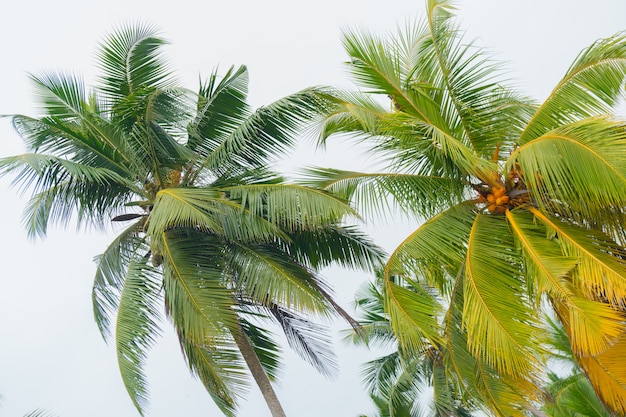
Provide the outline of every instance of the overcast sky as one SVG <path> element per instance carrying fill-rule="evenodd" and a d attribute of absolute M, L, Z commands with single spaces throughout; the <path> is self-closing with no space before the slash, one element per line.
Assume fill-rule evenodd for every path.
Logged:
<path fill-rule="evenodd" d="M 207 76 L 214 67 L 247 64 L 250 75 L 250 102 L 256 107 L 312 85 L 351 86 L 342 64 L 346 59 L 340 43 L 342 29 L 359 27 L 382 33 L 395 30 L 395 26 L 424 15 L 425 0 L 318 0 L 314 2 L 280 1 L 210 1 L 110 0 L 105 2 L 6 0 L 0 15 L 0 114 L 37 114 L 27 73 L 58 70 L 74 71 L 93 79 L 96 43 L 118 24 L 139 20 L 154 23 L 171 42 L 166 51 L 183 85 L 195 90 L 199 74 Z M 92 319 L 90 290 L 95 268 L 91 258 L 103 251 L 112 235 L 53 229 L 46 240 L 29 241 L 20 223 L 24 202 L 5 178 L 0 181 L 2 226 L 0 288 L 0 396 L 0 416 L 20 416 L 40 406 L 62 417 L 137 416 L 120 379 L 114 349 L 103 342 Z M 498 59 L 506 62 L 512 78 L 524 93 L 541 101 L 550 92 L 579 51 L 597 39 L 626 29 L 626 0 L 469 0 L 458 2 L 458 16 L 471 39 L 495 52 Z M 372 408 L 360 382 L 359 365 L 372 354 L 336 343 L 342 372 L 335 381 L 326 381 L 292 354 L 286 353 L 287 364 L 278 392 L 289 417 L 354 417 Z M 151 388 L 150 417 L 193 417 L 221 415 L 199 382 L 190 377 L 168 323 L 164 323 L 167 332 L 149 356 L 148 377 Z M 325 154 L 303 145 L 281 168 L 287 169 L 309 164 L 358 169 L 363 167 L 358 152 L 340 144 L 331 144 Z M 332 270 L 324 273 L 347 308 L 357 286 L 369 277 L 361 273 Z M 406 225 L 393 223 L 384 225 L 372 220 L 367 228 L 389 251 L 406 236 Z M 0 157 L 23 152 L 20 138 L 12 131 L 8 119 L 0 119 Z M 253 386 L 248 401 L 242 403 L 240 417 L 263 417 L 271 415 Z"/>

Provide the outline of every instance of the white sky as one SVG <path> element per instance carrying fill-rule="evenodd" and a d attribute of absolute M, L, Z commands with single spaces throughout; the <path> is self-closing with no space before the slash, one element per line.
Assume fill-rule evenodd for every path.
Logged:
<path fill-rule="evenodd" d="M 94 74 L 94 54 L 97 42 L 117 24 L 139 20 L 155 23 L 172 43 L 166 51 L 184 86 L 196 88 L 199 73 L 206 77 L 217 64 L 224 70 L 231 65 L 247 64 L 250 72 L 250 102 L 256 107 L 311 85 L 350 86 L 342 64 L 346 59 L 340 43 L 341 29 L 360 27 L 383 33 L 395 30 L 396 25 L 424 14 L 424 1 L 320 0 L 313 2 L 244 0 L 236 2 L 136 0 L 93 2 L 72 0 L 42 1 L 5 1 L 0 16 L 0 114 L 37 114 L 26 73 L 56 70 L 76 71 L 91 79 Z M 101 340 L 91 314 L 91 283 L 95 268 L 91 258 L 104 249 L 112 235 L 53 230 L 45 241 L 28 241 L 19 220 L 26 200 L 18 199 L 7 178 L 0 180 L 3 237 L 0 241 L 2 268 L 0 275 L 0 393 L 4 398 L 0 406 L 0 416 L 20 416 L 37 407 L 52 410 L 61 417 L 137 416 L 119 377 L 114 349 Z M 626 0 L 469 0 L 458 2 L 458 15 L 470 38 L 496 52 L 498 58 L 508 63 L 512 79 L 530 96 L 542 100 L 560 78 L 578 52 L 598 38 L 626 29 Z M 289 417 L 334 416 L 355 417 L 372 409 L 360 383 L 359 366 L 369 355 L 361 349 L 346 349 L 340 341 L 337 345 L 342 375 L 329 383 L 293 355 L 286 352 L 287 365 L 278 393 Z M 167 331 L 149 357 L 148 378 L 151 388 L 150 417 L 221 415 L 199 382 L 190 377 L 168 323 L 164 323 Z M 363 163 L 357 152 L 339 144 L 331 144 L 326 153 L 313 155 L 310 147 L 304 146 L 281 166 L 286 169 L 311 164 L 360 170 Z M 342 303 L 348 308 L 356 287 L 368 277 L 361 273 L 332 270 L 324 274 L 335 287 Z M 371 222 L 368 231 L 390 251 L 409 230 L 403 224 Z M 0 157 L 23 152 L 19 137 L 12 131 L 8 119 L 0 119 Z M 264 417 L 270 415 L 254 386 L 240 413 L 241 417 Z"/>

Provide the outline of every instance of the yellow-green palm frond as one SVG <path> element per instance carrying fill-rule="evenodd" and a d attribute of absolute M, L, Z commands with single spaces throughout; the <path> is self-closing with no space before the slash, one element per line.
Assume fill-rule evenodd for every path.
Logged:
<path fill-rule="evenodd" d="M 512 169 L 518 164 L 523 180 L 537 204 L 570 218 L 574 218 L 579 212 L 586 221 L 612 224 L 617 228 L 612 212 L 626 206 L 626 156 L 623 151 L 626 146 L 626 127 L 624 123 L 601 117 L 597 117 L 562 126 L 525 143 L 516 150 L 508 162 L 508 169 Z"/>
<path fill-rule="evenodd" d="M 463 321 L 467 330 L 468 346 L 473 355 L 501 373 L 515 378 L 535 373 L 539 365 L 536 355 L 541 342 L 538 330 L 539 322 L 526 292 L 521 269 L 522 260 L 514 245 L 510 230 L 503 217 L 479 214 L 474 221 L 468 242 L 464 276 L 464 296 Z"/>
<path fill-rule="evenodd" d="M 558 300 L 564 310 L 562 314 L 569 324 L 571 343 L 574 350 L 594 354 L 601 352 L 613 343 L 616 337 L 620 335 L 623 330 L 623 318 L 620 312 L 607 303 L 585 297 L 580 289 L 575 287 L 572 281 L 571 273 L 578 266 L 579 258 L 572 256 L 564 256 L 560 246 L 555 240 L 546 238 L 546 228 L 535 223 L 532 214 L 519 210 L 513 210 L 506 213 L 508 222 L 519 246 L 524 256 L 526 268 L 526 278 L 534 283 L 536 303 L 541 302 L 541 294 L 545 292 L 552 299 Z"/>
<path fill-rule="evenodd" d="M 438 346 L 442 342 L 439 326 L 439 321 L 442 311 L 440 303 L 436 296 L 427 292 L 420 285 L 399 285 L 393 282 L 393 277 L 388 277 L 385 282 L 384 292 L 385 300 L 385 309 L 389 315 L 392 327 L 401 346 L 408 350 L 420 352 L 426 346 Z"/>
<path fill-rule="evenodd" d="M 463 318 L 463 311 L 465 302 L 463 293 L 464 283 L 464 275 L 460 273 L 451 295 L 449 306 L 444 321 L 446 336 L 443 351 L 443 361 L 450 383 L 454 384 L 456 391 L 464 393 L 465 400 L 488 413 L 503 417 L 508 416 L 524 416 L 523 412 L 532 401 L 536 400 L 539 394 L 537 388 L 538 379 L 535 374 L 523 375 L 518 378 L 512 378 L 499 372 L 483 360 L 475 356 L 468 348 L 468 340 Z"/>
<path fill-rule="evenodd" d="M 611 37 L 599 40 L 580 53 L 563 78 L 536 112 L 520 136 L 519 141 L 521 145 L 533 140 L 560 126 L 588 118 L 600 115 L 610 114 L 623 92 L 626 75 L 626 33 L 619 33 Z"/>
<path fill-rule="evenodd" d="M 470 204 L 460 203 L 430 219 L 423 224 L 403 241 L 390 256 L 385 270 L 387 275 L 411 276 L 424 282 L 429 286 L 437 288 L 442 294 L 447 295 L 454 284 L 453 282 L 464 261 L 467 248 L 466 243 L 469 239 L 471 228 L 477 213 L 475 207 Z"/>
<path fill-rule="evenodd" d="M 361 131 L 364 135 L 376 135 L 380 133 L 379 122 L 386 117 L 389 109 L 374 99 L 369 95 L 353 93 L 344 91 L 336 91 L 331 101 L 330 107 L 319 128 L 318 144 L 324 145 L 329 136 L 336 134 L 347 133 L 354 134 Z"/>
<path fill-rule="evenodd" d="M 615 243 L 611 238 L 600 231 L 571 224 L 546 215 L 534 208 L 529 208 L 536 218 L 555 234 L 560 245 L 564 256 L 578 258 L 578 263 L 571 275 L 574 286 L 579 288 L 588 298 L 606 301 L 617 308 L 622 308 L 626 299 L 626 264 L 623 259 L 624 249 Z"/>
<path fill-rule="evenodd" d="M 156 198 L 148 220 L 147 233 L 154 239 L 153 244 L 158 244 L 161 231 L 177 227 L 201 230 L 206 232 L 220 235 L 227 239 L 236 240 L 240 239 L 248 241 L 253 240 L 269 241 L 278 236 L 285 237 L 277 226 L 264 217 L 262 212 L 253 213 L 235 200 L 226 197 L 223 191 L 212 188 L 202 188 L 179 187 L 160 190 Z"/>

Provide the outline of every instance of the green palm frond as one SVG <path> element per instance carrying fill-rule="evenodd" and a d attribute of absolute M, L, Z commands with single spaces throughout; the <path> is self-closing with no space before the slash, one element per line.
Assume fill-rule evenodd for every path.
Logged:
<path fill-rule="evenodd" d="M 246 66 L 241 66 L 237 69 L 230 67 L 218 83 L 217 71 L 213 72 L 206 84 L 201 84 L 199 89 L 197 111 L 193 121 L 188 126 L 189 136 L 188 147 L 198 153 L 206 156 L 211 155 L 250 114 L 250 109 L 245 101 L 248 89 L 248 74 Z"/>
<path fill-rule="evenodd" d="M 271 307 L 271 313 L 283 330 L 285 334 L 290 347 L 303 359 L 311 365 L 319 372 L 328 378 L 336 376 L 338 368 L 338 364 L 334 353 L 332 349 L 332 342 L 328 329 L 301 316 L 295 314 L 278 306 Z"/>
<path fill-rule="evenodd" d="M 214 237 L 194 231 L 164 231 L 160 239 L 162 253 L 156 252 L 155 256 L 161 255 L 163 259 L 166 309 L 174 324 L 181 338 L 199 346 L 217 347 L 227 329 L 234 329 L 238 324 L 233 307 L 234 303 L 232 290 L 228 288 L 224 276 L 224 263 L 221 242 Z"/>
<path fill-rule="evenodd" d="M 234 242 L 228 245 L 229 268 L 231 268 L 236 279 L 235 285 L 244 297 L 248 297 L 261 306 L 271 307 L 276 304 L 290 310 L 299 311 L 307 311 L 326 315 L 330 313 L 330 306 L 327 300 L 320 291 L 320 283 L 310 270 L 294 261 L 276 245 L 254 243 Z"/>
<path fill-rule="evenodd" d="M 128 267 L 138 255 L 139 250 L 148 251 L 147 245 L 137 236 L 144 221 L 140 220 L 127 228 L 116 237 L 109 245 L 103 253 L 94 259 L 97 265 L 92 291 L 92 299 L 94 318 L 102 336 L 106 341 L 110 335 L 110 329 L 111 317 L 117 310 Z"/>
<path fill-rule="evenodd" d="M 553 402 L 544 408 L 551 417 L 568 417 L 574 415 L 582 415 L 592 417 L 609 417 L 612 415 L 605 407 L 597 397 L 590 383 L 583 374 L 576 374 L 560 380 L 555 374 L 551 375 L 552 382 L 549 387 L 549 391 Z"/>
<path fill-rule="evenodd" d="M 116 327 L 116 347 L 119 367 L 123 381 L 133 403 L 141 415 L 144 415 L 148 397 L 148 389 L 143 370 L 147 351 L 155 342 L 155 338 L 160 334 L 158 310 L 156 306 L 157 302 L 162 300 L 160 293 L 161 283 L 155 270 L 146 263 L 147 257 L 140 259 L 134 259 L 130 261 L 118 304 Z"/>
<path fill-rule="evenodd" d="M 379 399 L 374 401 L 381 408 L 382 414 L 392 417 L 412 417 L 417 415 L 412 411 L 421 393 L 424 376 L 420 374 L 417 368 L 405 363 L 405 359 L 397 351 L 375 359 L 366 363 L 361 372 L 365 386 L 372 399 Z"/>
<path fill-rule="evenodd" d="M 383 212 L 390 208 L 390 204 L 408 213 L 414 213 L 421 216 L 427 217 L 437 212 L 441 209 L 461 201 L 465 187 L 456 180 L 438 176 L 403 174 L 399 173 L 365 173 L 324 168 L 313 168 L 305 172 L 306 178 L 303 183 L 325 189 L 355 204 L 365 215 Z M 381 198 L 382 194 L 389 198 Z"/>
<path fill-rule="evenodd" d="M 27 148 L 36 152 L 62 157 L 70 158 L 74 161 L 93 166 L 111 169 L 122 175 L 128 175 L 135 166 L 133 162 L 134 156 L 128 146 L 123 142 L 122 135 L 118 129 L 107 121 L 102 119 L 97 114 L 88 113 L 81 115 L 86 121 L 78 122 L 63 121 L 48 116 L 37 119 L 21 115 L 15 115 L 12 119 L 14 127 L 25 141 Z"/>
<path fill-rule="evenodd" d="M 237 408 L 237 400 L 248 391 L 248 375 L 245 366 L 237 349 L 230 340 L 222 340 L 219 348 L 203 345 L 197 345 L 183 338 L 181 344 L 187 362 L 192 373 L 198 377 L 222 413 L 229 417 L 235 417 Z"/>
<path fill-rule="evenodd" d="M 521 130 L 524 122 L 524 111 L 529 104 L 501 88 L 502 81 L 498 65 L 490 60 L 483 51 L 463 42 L 461 33 L 452 19 L 450 2 L 430 1 L 428 5 L 428 15 L 429 35 L 421 51 L 419 64 L 414 64 L 411 74 L 415 80 L 428 80 L 436 88 L 440 111 L 453 131 L 463 131 L 464 140 L 471 148 L 483 157 L 489 157 L 498 146 L 505 145 L 510 147 L 512 141 Z"/>
<path fill-rule="evenodd" d="M 94 115 L 89 105 L 82 80 L 70 75 L 56 74 L 44 74 L 37 77 L 31 77 L 37 89 L 42 108 L 47 117 L 41 120 L 49 127 L 43 130 L 44 136 L 40 133 L 41 125 L 33 130 L 28 130 L 32 125 L 20 123 L 20 116 L 13 121 L 19 131 L 27 133 L 30 137 L 33 133 L 39 133 L 32 144 L 38 149 L 42 146 L 59 149 L 58 145 L 52 143 L 57 136 L 68 137 L 79 144 L 74 143 L 74 147 L 81 147 L 86 142 L 91 142 L 89 148 L 97 153 L 108 155 L 112 159 L 132 165 L 132 156 L 128 154 L 127 146 L 123 141 L 116 130 L 103 121 L 100 115 Z M 85 130 L 90 133 L 85 134 Z"/>
<path fill-rule="evenodd" d="M 626 33 L 619 33 L 611 37 L 599 40 L 581 52 L 563 78 L 536 112 L 520 136 L 518 143 L 523 145 L 539 137 L 560 126 L 601 115 L 610 114 L 622 95 L 626 78 Z"/>
<path fill-rule="evenodd" d="M 377 273 L 377 283 L 369 282 L 362 285 L 357 292 L 355 303 L 356 309 L 360 313 L 358 319 L 361 326 L 358 332 L 352 328 L 345 339 L 355 345 L 369 345 L 375 343 L 385 348 L 395 346 L 397 341 L 392 329 L 388 314 L 384 311 L 384 298 L 382 290 L 380 288 L 382 281 L 382 272 Z"/>
<path fill-rule="evenodd" d="M 468 244 L 464 278 L 464 300 L 463 318 L 468 334 L 468 348 L 478 358 L 483 358 L 486 363 L 506 375 L 517 377 L 534 374 L 539 365 L 535 355 L 535 349 L 538 344 L 538 331 L 539 325 L 524 289 L 520 268 L 521 260 L 514 246 L 513 240 L 506 222 L 494 216 L 477 215 L 468 240 Z"/>
<path fill-rule="evenodd" d="M 248 211 L 253 215 L 260 218 L 265 218 L 270 222 L 288 231 L 305 230 L 313 230 L 321 225 L 334 223 L 346 217 L 358 218 L 358 213 L 343 200 L 325 191 L 293 184 L 253 184 L 228 187 L 220 189 L 227 193 L 230 198 L 239 201 L 242 208 Z"/>
<path fill-rule="evenodd" d="M 262 365 L 265 372 L 271 381 L 277 381 L 280 373 L 280 359 L 282 352 L 280 347 L 272 338 L 271 332 L 263 328 L 248 321 L 241 319 L 241 326 L 253 349 Z"/>
<path fill-rule="evenodd" d="M 0 159 L 0 175 L 11 173 L 17 175 L 13 184 L 19 184 L 25 189 L 32 189 L 34 193 L 25 212 L 24 221 L 31 236 L 45 236 L 49 220 L 67 224 L 74 213 L 78 214 L 77 223 L 86 222 L 96 226 L 102 226 L 105 219 L 103 215 L 109 214 L 126 202 L 130 195 L 129 188 L 135 186 L 116 172 L 108 169 L 95 167 L 44 154 L 31 153 Z M 105 186 L 111 191 L 106 194 L 98 192 Z"/>
<path fill-rule="evenodd" d="M 383 261 L 384 251 L 373 243 L 370 239 L 354 227 L 332 225 L 327 227 L 321 227 L 315 230 L 303 230 L 290 233 L 287 241 L 281 242 L 285 248 L 286 252 L 290 254 L 300 263 L 316 270 L 335 264 L 344 267 L 369 271 L 381 266 Z"/>
<path fill-rule="evenodd" d="M 312 119 L 325 111 L 330 104 L 326 98 L 327 92 L 321 88 L 309 88 L 285 97 L 266 106 L 261 107 L 247 117 L 244 121 L 234 128 L 229 136 L 225 138 L 218 144 L 213 145 L 211 152 L 201 164 L 201 169 L 207 169 L 220 172 L 222 166 L 241 165 L 252 169 L 264 166 L 273 161 L 294 145 L 294 134 Z"/>
<path fill-rule="evenodd" d="M 131 95 L 141 88 L 150 87 L 156 87 L 161 88 L 169 86 L 171 82 L 171 73 L 161 56 L 160 49 L 166 42 L 158 36 L 157 30 L 152 26 L 143 24 L 120 27 L 102 42 L 98 54 L 99 65 L 102 72 L 100 89 L 113 101 Z"/>

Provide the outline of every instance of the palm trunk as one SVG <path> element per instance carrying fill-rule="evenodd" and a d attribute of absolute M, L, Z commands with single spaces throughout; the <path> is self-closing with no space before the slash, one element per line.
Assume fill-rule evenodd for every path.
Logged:
<path fill-rule="evenodd" d="M 246 363 L 262 394 L 271 413 L 272 417 L 286 417 L 285 413 L 266 373 L 248 338 L 240 325 L 234 337 L 235 341 Z"/>

